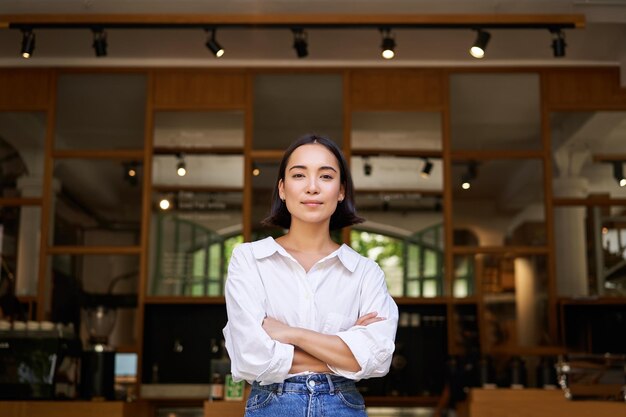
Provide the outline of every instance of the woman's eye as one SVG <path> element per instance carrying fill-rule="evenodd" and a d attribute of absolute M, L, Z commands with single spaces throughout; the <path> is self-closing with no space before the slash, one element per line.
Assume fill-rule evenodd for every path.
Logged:
<path fill-rule="evenodd" d="M 293 173 L 292 178 L 300 178 L 304 177 L 304 175 L 300 173 L 295 173 L 297 174 L 294 174 Z"/>
<path fill-rule="evenodd" d="M 320 178 L 328 180 L 332 180 L 334 178 L 330 175 L 322 175 L 322 177 Z"/>

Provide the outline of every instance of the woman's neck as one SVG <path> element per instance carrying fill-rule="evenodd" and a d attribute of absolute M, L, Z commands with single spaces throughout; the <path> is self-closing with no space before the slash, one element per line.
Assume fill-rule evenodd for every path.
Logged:
<path fill-rule="evenodd" d="M 339 245 L 332 240 L 327 226 L 321 229 L 319 225 L 315 225 L 292 223 L 289 232 L 277 240 L 280 244 L 288 250 L 306 253 L 323 253 L 327 254 L 337 249 Z"/>

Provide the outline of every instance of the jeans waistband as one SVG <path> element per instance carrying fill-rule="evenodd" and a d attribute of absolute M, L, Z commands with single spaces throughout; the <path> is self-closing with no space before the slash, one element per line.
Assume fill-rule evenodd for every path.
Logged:
<path fill-rule="evenodd" d="M 328 393 L 333 394 L 338 390 L 357 390 L 354 381 L 340 376 L 328 374 L 310 374 L 295 376 L 287 379 L 281 383 L 277 383 L 266 385 L 261 385 L 257 382 L 253 383 L 252 388 L 271 391 L 280 395 L 284 392 L 301 393 Z"/>

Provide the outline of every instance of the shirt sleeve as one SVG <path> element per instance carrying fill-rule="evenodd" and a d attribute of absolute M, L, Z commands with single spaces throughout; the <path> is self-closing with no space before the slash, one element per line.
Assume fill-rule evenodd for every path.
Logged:
<path fill-rule="evenodd" d="M 286 378 L 293 362 L 294 346 L 272 340 L 262 327 L 262 323 L 266 315 L 264 307 L 265 299 L 265 291 L 249 244 L 242 244 L 234 249 L 228 269 L 228 275 L 225 287 L 225 293 L 228 321 L 223 331 L 227 350 L 231 361 L 231 371 L 234 380 L 258 381 L 262 385 L 281 382 Z"/>
<path fill-rule="evenodd" d="M 385 320 L 365 326 L 354 326 L 348 330 L 337 333 L 350 349 L 361 368 L 357 373 L 329 366 L 332 371 L 339 375 L 356 381 L 373 377 L 382 377 L 388 373 L 395 348 L 395 338 L 398 321 L 398 309 L 395 302 L 388 292 L 383 271 L 375 263 L 367 268 L 363 286 L 361 291 L 360 316 L 375 311 L 381 317 L 385 317 Z"/>

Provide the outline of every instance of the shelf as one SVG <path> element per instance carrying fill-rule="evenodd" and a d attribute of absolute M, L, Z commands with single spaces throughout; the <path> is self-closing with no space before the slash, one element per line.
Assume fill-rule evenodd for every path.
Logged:
<path fill-rule="evenodd" d="M 181 153 L 188 154 L 207 154 L 230 155 L 243 155 L 244 149 L 241 147 L 183 147 L 185 146 L 167 147 L 155 146 L 153 149 L 153 155 L 173 155 Z"/>
<path fill-rule="evenodd" d="M 453 254 L 458 255 L 487 254 L 501 254 L 505 256 L 530 255 L 547 255 L 549 252 L 549 248 L 545 246 L 454 246 L 451 250 Z"/>
<path fill-rule="evenodd" d="M 132 403 L 117 401 L 0 401 L 0 416 L 5 417 L 83 417 L 87 416 L 92 417 L 148 417 L 150 414 L 150 405 L 144 402 L 136 402 Z"/>
<path fill-rule="evenodd" d="M 461 298 L 452 298 L 452 303 L 456 305 L 473 305 L 479 303 L 478 298 L 475 294 L 470 296 Z"/>
<path fill-rule="evenodd" d="M 487 353 L 492 355 L 515 356 L 557 356 L 566 354 L 567 352 L 566 348 L 562 346 L 534 346 L 530 347 L 518 346 L 510 346 L 506 347 L 494 347 L 487 349 Z"/>
<path fill-rule="evenodd" d="M 0 197 L 0 207 L 17 206 L 41 206 L 43 201 L 41 197 Z"/>
<path fill-rule="evenodd" d="M 431 407 L 436 406 L 440 400 L 440 396 L 364 396 L 365 402 L 367 407 L 378 406 L 405 407 L 416 407 L 414 406 Z"/>
<path fill-rule="evenodd" d="M 196 297 L 188 296 L 146 296 L 145 301 L 144 299 L 145 304 L 225 304 L 225 296 L 200 296 Z"/>
<path fill-rule="evenodd" d="M 430 298 L 420 297 L 408 297 L 405 296 L 401 297 L 393 297 L 397 305 L 446 305 L 449 299 L 448 297 L 434 297 Z"/>
<path fill-rule="evenodd" d="M 517 390 L 511 389 L 471 389 L 469 396 L 469 417 L 553 417 L 557 416 L 580 417 L 592 416 L 597 417 L 611 417 L 622 415 L 626 412 L 626 405 L 622 402 L 600 401 L 568 401 L 561 390 L 521 389 Z"/>
<path fill-rule="evenodd" d="M 443 158 L 443 150 L 419 149 L 404 149 L 396 148 L 398 149 L 388 148 L 363 148 L 359 149 L 351 148 L 351 156 L 404 156 L 409 157 L 432 158 Z"/>
<path fill-rule="evenodd" d="M 617 296 L 613 297 L 608 297 L 589 297 L 567 298 L 560 298 L 556 301 L 560 304 L 565 305 L 622 305 L 626 306 L 626 296 L 621 297 Z"/>
<path fill-rule="evenodd" d="M 171 185 L 153 185 L 152 190 L 158 192 L 175 192 L 179 191 L 198 192 L 243 192 L 243 187 L 229 187 L 207 186 Z"/>
<path fill-rule="evenodd" d="M 386 195 L 395 194 L 408 194 L 430 196 L 443 196 L 443 190 L 416 189 L 400 189 L 386 188 L 374 189 L 364 188 L 354 189 L 355 195 L 370 194 L 382 194 Z"/>
<path fill-rule="evenodd" d="M 125 160 L 143 160 L 144 154 L 144 149 L 130 149 L 108 150 L 104 150 L 100 149 L 96 150 L 88 149 L 75 149 L 73 150 L 54 150 L 52 153 L 52 157 L 56 159 L 102 159 Z"/>
<path fill-rule="evenodd" d="M 244 415 L 245 409 L 245 401 L 227 401 L 222 400 L 218 401 L 204 401 L 204 417 L 240 417 Z"/>

